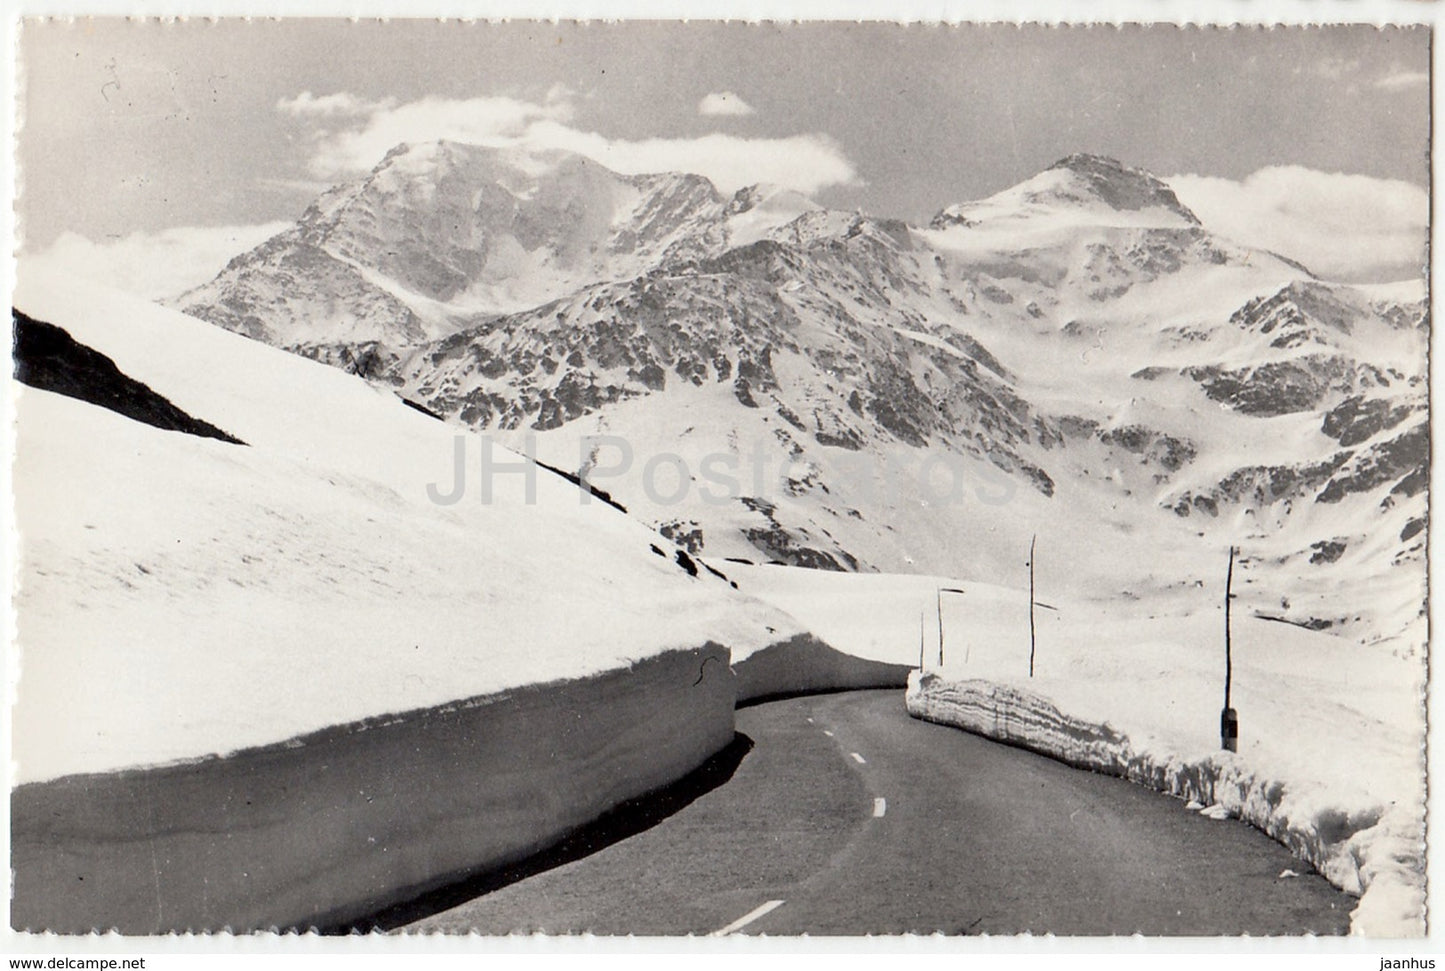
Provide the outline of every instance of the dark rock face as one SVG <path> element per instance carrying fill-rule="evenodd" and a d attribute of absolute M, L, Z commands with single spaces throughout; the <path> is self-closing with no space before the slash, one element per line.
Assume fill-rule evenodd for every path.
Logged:
<path fill-rule="evenodd" d="M 696 521 L 673 521 L 661 524 L 659 528 L 659 532 L 678 546 L 690 553 L 697 554 L 702 550 L 704 531 Z"/>
<path fill-rule="evenodd" d="M 1347 548 L 1347 543 L 1341 540 L 1329 540 L 1327 541 L 1319 541 L 1311 544 L 1311 549 L 1315 551 L 1310 558 L 1310 562 L 1314 564 L 1331 563 L 1338 561 Z"/>
<path fill-rule="evenodd" d="M 1160 180 L 1141 169 L 1126 167 L 1117 160 L 1103 156 L 1084 154 L 1073 154 L 1055 163 L 1050 169 L 1066 169 L 1081 177 L 1090 190 L 1112 208 L 1120 210 L 1137 210 L 1153 207 L 1168 209 L 1197 224 L 1198 218 L 1180 203 L 1173 191 Z"/>
<path fill-rule="evenodd" d="M 1142 462 L 1158 466 L 1170 472 L 1175 472 L 1194 459 L 1197 453 L 1195 446 L 1189 441 L 1150 429 L 1141 425 L 1131 425 L 1098 433 L 1099 440 L 1106 444 L 1115 445 L 1141 457 Z"/>
<path fill-rule="evenodd" d="M 163 430 L 174 431 L 240 445 L 246 443 L 211 424 L 188 414 L 146 385 L 121 372 L 112 359 L 75 340 L 62 328 L 30 317 L 19 310 L 11 309 L 14 328 L 14 376 L 21 383 L 105 408 L 131 419 Z"/>
<path fill-rule="evenodd" d="M 1206 508 L 1216 515 L 1220 503 L 1242 503 L 1258 508 L 1297 498 L 1319 488 L 1351 458 L 1351 452 L 1341 452 L 1321 462 L 1299 465 L 1250 466 L 1236 470 L 1203 494 L 1187 494 L 1171 507 L 1180 515 L 1189 515 L 1191 508 Z"/>
<path fill-rule="evenodd" d="M 970 219 L 961 213 L 944 210 L 936 214 L 931 220 L 929 225 L 931 229 L 940 230 L 955 226 L 971 227 L 977 224 L 975 220 Z"/>
<path fill-rule="evenodd" d="M 857 559 L 844 550 L 836 548 L 832 552 L 804 545 L 810 538 L 805 530 L 789 530 L 776 520 L 777 506 L 763 499 L 745 496 L 739 500 L 742 505 L 763 517 L 765 525 L 745 528 L 742 532 L 748 541 L 773 562 L 808 568 L 835 571 L 856 570 L 859 566 Z"/>
<path fill-rule="evenodd" d="M 377 340 L 353 343 L 334 343 L 309 345 L 292 349 L 294 353 L 372 381 L 387 381 L 389 373 L 400 359 L 398 354 Z"/>
<path fill-rule="evenodd" d="M 873 373 L 868 387 L 869 397 L 866 408 L 881 426 L 901 441 L 920 448 L 926 444 L 928 431 L 933 423 L 934 404 L 914 383 L 910 374 L 888 360 Z"/>
<path fill-rule="evenodd" d="M 1425 530 L 1427 522 L 1427 518 L 1423 516 L 1419 517 L 1412 517 L 1401 530 L 1400 537 L 1401 542 L 1407 542 Z"/>
<path fill-rule="evenodd" d="M 1345 446 L 1357 445 L 1373 437 L 1382 431 L 1395 427 L 1416 410 L 1412 405 L 1393 403 L 1386 399 L 1366 399 L 1361 396 L 1354 396 L 1345 400 L 1325 414 L 1321 428 L 1324 433 Z"/>
<path fill-rule="evenodd" d="M 1346 359 L 1331 355 L 1312 355 L 1285 361 L 1272 361 L 1249 367 L 1230 369 L 1214 366 L 1189 367 L 1182 373 L 1199 383 L 1209 397 L 1250 415 L 1266 417 L 1313 410 L 1332 394 L 1348 393 L 1362 386 L 1370 386 L 1371 378 Z"/>
<path fill-rule="evenodd" d="M 814 435 L 815 440 L 821 445 L 846 449 L 852 451 L 859 451 L 863 445 L 863 440 L 856 430 L 844 427 L 841 432 L 837 434 L 819 429 Z"/>
<path fill-rule="evenodd" d="M 1339 470 L 1316 498 L 1321 503 L 1338 502 L 1349 494 L 1365 492 L 1396 479 L 1394 491 L 1411 497 L 1422 491 L 1427 486 L 1429 455 L 1429 425 L 1422 422 L 1397 437 L 1370 447 L 1354 455 L 1351 461 Z"/>

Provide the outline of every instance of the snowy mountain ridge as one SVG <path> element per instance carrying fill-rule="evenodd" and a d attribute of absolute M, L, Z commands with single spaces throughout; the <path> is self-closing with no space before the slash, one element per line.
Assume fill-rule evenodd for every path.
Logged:
<path fill-rule="evenodd" d="M 578 154 L 487 148 L 443 141 L 395 147 L 364 179 L 333 187 L 308 208 L 294 228 L 232 261 L 215 280 L 180 297 L 179 307 L 208 307 L 210 318 L 234 330 L 287 346 L 367 339 L 411 343 L 452 333 L 462 318 L 531 307 L 595 281 L 631 278 L 660 263 L 721 253 L 732 235 L 753 236 L 813 205 L 801 195 L 765 186 L 748 187 L 727 200 L 702 176 L 674 173 L 621 176 Z"/>
<path fill-rule="evenodd" d="M 219 277 L 178 301 L 185 312 L 363 375 L 446 417 L 524 448 L 530 434 L 543 461 L 596 477 L 635 514 L 702 553 L 839 569 L 919 570 L 1009 584 L 1033 533 L 1073 558 L 1052 580 L 1085 595 L 1174 597 L 1216 571 L 1220 550 L 1243 546 L 1244 598 L 1257 614 L 1411 648 L 1422 643 L 1427 308 L 1417 289 L 1353 287 L 1319 280 L 1296 261 L 1216 237 L 1153 175 L 1098 156 L 1076 155 L 989 199 L 945 207 L 929 226 L 821 208 L 788 191 L 753 186 L 726 200 L 698 175 L 621 176 L 576 155 L 519 156 L 493 149 L 440 143 L 398 147 L 364 180 L 326 192 L 292 229 L 233 261 Z M 597 445 L 599 435 L 624 440 L 631 458 Z"/>

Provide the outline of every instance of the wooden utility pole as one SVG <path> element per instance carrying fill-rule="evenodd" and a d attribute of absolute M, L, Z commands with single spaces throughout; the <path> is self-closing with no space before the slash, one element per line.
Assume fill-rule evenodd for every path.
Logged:
<path fill-rule="evenodd" d="M 1035 581 L 1034 562 L 1036 538 L 1036 533 L 1031 540 L 1029 559 L 1029 618 L 1030 640 L 1029 675 L 1031 679 L 1034 675 L 1036 643 L 1035 608 Z"/>
<path fill-rule="evenodd" d="M 1226 579 L 1225 610 L 1225 628 L 1226 672 L 1224 698 L 1224 705 L 1221 715 L 1221 744 L 1223 749 L 1233 752 L 1237 751 L 1238 729 L 1237 713 L 1231 706 L 1232 672 L 1231 617 L 1232 587 L 1232 575 L 1236 549 L 1231 545 Z"/>

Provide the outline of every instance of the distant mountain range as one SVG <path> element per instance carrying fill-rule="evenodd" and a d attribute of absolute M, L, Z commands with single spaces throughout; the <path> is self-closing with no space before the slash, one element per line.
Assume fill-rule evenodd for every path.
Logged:
<path fill-rule="evenodd" d="M 1171 598 L 1218 597 L 1228 546 L 1239 545 L 1241 607 L 1278 619 L 1414 651 L 1424 645 L 1424 551 L 1428 470 L 1427 307 L 1423 280 L 1355 287 L 1320 280 L 1288 256 L 1240 246 L 1212 234 L 1160 179 L 1107 158 L 1078 154 L 989 199 L 946 206 L 927 226 L 823 208 L 795 192 L 757 185 L 726 197 L 696 174 L 620 175 L 576 154 L 519 152 L 440 142 L 397 147 L 364 179 L 326 191 L 290 229 L 232 260 L 217 278 L 172 302 L 186 314 L 357 373 L 458 425 L 491 433 L 595 484 L 693 553 L 834 569 L 930 572 L 1019 584 L 1031 536 L 1038 535 L 1040 582 L 1103 598 L 1145 599 L 1165 610 Z"/>

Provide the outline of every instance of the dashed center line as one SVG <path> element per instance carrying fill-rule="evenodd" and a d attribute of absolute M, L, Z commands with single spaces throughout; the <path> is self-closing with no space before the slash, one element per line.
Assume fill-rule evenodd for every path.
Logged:
<path fill-rule="evenodd" d="M 885 797 L 875 797 L 874 801 L 873 814 L 874 818 L 880 818 L 885 816 L 887 806 Z"/>
<path fill-rule="evenodd" d="M 830 730 L 824 729 L 823 732 L 826 736 L 830 737 L 834 737 L 834 733 Z"/>
<path fill-rule="evenodd" d="M 783 904 L 784 900 L 770 900 L 724 927 L 709 934 L 710 937 L 720 937 L 734 933 L 750 923 L 764 916 Z"/>
<path fill-rule="evenodd" d="M 857 763 L 862 764 L 866 764 L 866 761 L 863 756 L 856 752 L 853 752 L 849 754 Z"/>

